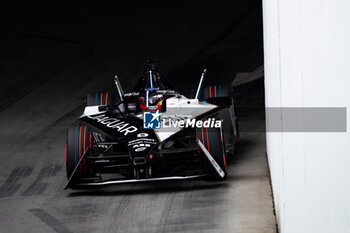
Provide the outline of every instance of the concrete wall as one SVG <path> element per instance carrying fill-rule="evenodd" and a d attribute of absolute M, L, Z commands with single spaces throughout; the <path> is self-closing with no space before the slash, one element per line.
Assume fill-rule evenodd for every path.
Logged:
<path fill-rule="evenodd" d="M 266 107 L 350 107 L 350 0 L 263 0 L 265 61 L 265 81 Z M 267 133 L 267 150 L 271 174 L 274 197 L 280 232 L 285 233 L 343 233 L 350 232 L 350 133 L 295 133 L 281 132 L 279 133 Z M 283 115 L 280 121 L 273 124 L 283 124 Z M 272 124 L 267 115 L 267 124 Z"/>

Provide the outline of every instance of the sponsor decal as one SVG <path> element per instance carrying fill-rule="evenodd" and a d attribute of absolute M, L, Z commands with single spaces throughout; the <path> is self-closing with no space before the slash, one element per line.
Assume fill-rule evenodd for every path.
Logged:
<path fill-rule="evenodd" d="M 89 117 L 91 119 L 93 119 L 109 128 L 117 130 L 119 132 L 124 134 L 125 136 L 131 133 L 133 133 L 137 131 L 138 129 L 137 127 L 133 126 L 126 122 L 120 119 L 112 118 L 103 114 L 99 114 L 101 115 L 93 116 L 86 116 Z"/>
<path fill-rule="evenodd" d="M 148 137 L 148 134 L 146 133 L 141 133 L 137 134 L 137 137 L 140 138 L 144 137 Z"/>
<path fill-rule="evenodd" d="M 133 140 L 132 140 L 128 142 L 128 146 L 130 146 L 134 147 L 134 145 L 149 144 L 153 144 L 151 145 L 157 144 L 157 141 L 155 139 L 149 138 L 141 138 Z"/>
<path fill-rule="evenodd" d="M 141 152 L 146 150 L 148 148 L 146 147 L 141 147 L 137 148 L 133 151 L 137 152 Z"/>
<path fill-rule="evenodd" d="M 123 95 L 128 97 L 131 96 L 139 96 L 139 92 L 133 92 L 129 93 L 126 93 Z"/>
<path fill-rule="evenodd" d="M 156 112 L 144 112 L 143 115 L 143 125 L 144 129 L 160 129 L 161 127 L 161 112 L 160 114 L 158 109 Z"/>
<path fill-rule="evenodd" d="M 157 141 L 155 139 L 149 138 L 137 138 L 139 139 L 132 140 L 128 142 L 128 147 L 131 147 L 135 152 L 139 152 L 144 151 L 148 148 L 149 148 L 153 145 L 157 144 Z"/>

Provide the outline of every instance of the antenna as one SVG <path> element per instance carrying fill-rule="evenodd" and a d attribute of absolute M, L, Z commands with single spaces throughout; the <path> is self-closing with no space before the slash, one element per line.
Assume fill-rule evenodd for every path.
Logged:
<path fill-rule="evenodd" d="M 118 91 L 119 97 L 120 95 L 120 100 L 123 101 L 123 97 L 124 93 L 121 86 L 119 79 L 117 75 L 115 75 L 114 81 L 117 89 Z"/>
<path fill-rule="evenodd" d="M 195 97 L 195 99 L 198 99 L 199 94 L 202 86 L 203 80 L 205 76 L 206 73 L 206 69 L 204 69 L 201 75 L 200 82 L 199 83 Z"/>

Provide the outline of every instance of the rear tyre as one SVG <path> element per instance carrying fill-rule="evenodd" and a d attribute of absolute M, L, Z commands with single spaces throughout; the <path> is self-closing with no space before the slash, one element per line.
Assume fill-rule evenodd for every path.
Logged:
<path fill-rule="evenodd" d="M 116 95 L 112 92 L 101 92 L 97 93 L 89 93 L 86 98 L 86 105 L 89 106 L 102 106 L 111 105 L 115 105 L 117 104 L 117 100 Z"/>
<path fill-rule="evenodd" d="M 233 155 L 236 147 L 239 142 L 239 134 L 238 123 L 236 115 L 236 107 L 235 102 L 233 96 L 233 92 L 232 87 L 228 84 L 224 85 L 218 84 L 214 84 L 216 85 L 211 85 L 204 88 L 202 94 L 202 99 L 210 102 L 216 104 L 221 102 L 216 100 L 221 100 L 226 99 L 225 103 L 230 105 L 229 107 L 227 104 L 227 108 L 220 111 L 218 117 L 219 119 L 223 119 L 223 129 L 225 141 L 224 140 L 226 150 L 229 154 Z"/>
<path fill-rule="evenodd" d="M 69 179 L 84 153 L 88 149 L 92 149 L 92 133 L 91 129 L 85 126 L 80 126 L 76 127 L 72 127 L 68 128 L 67 132 L 66 149 L 66 164 L 67 180 Z M 91 173 L 85 158 L 83 158 L 74 175 L 73 179 L 78 179 L 84 177 L 88 177 Z"/>
<path fill-rule="evenodd" d="M 221 128 L 205 128 L 201 127 L 203 128 L 197 129 L 197 136 L 201 141 L 208 151 L 224 172 L 226 178 L 227 172 L 227 158 L 225 149 L 223 133 Z M 218 175 L 216 171 L 208 160 L 204 153 L 200 150 L 204 157 L 204 163 L 208 168 L 211 173 L 216 173 L 214 174 Z"/>
<path fill-rule="evenodd" d="M 235 135 L 233 121 L 231 114 L 231 112 L 229 108 L 225 108 L 220 111 L 217 117 L 218 119 L 222 119 L 222 129 L 224 136 L 224 142 L 226 151 L 230 156 L 233 155 L 236 143 L 235 142 Z"/>
<path fill-rule="evenodd" d="M 235 115 L 234 113 L 235 123 L 235 143 L 238 144 L 239 144 L 240 140 L 240 135 L 239 126 L 237 114 L 236 102 L 234 100 L 233 104 L 234 102 L 234 109 Z"/>
<path fill-rule="evenodd" d="M 210 99 L 208 98 L 226 97 L 232 97 L 232 93 L 230 85 L 225 85 L 217 84 L 215 85 L 211 85 L 204 88 L 202 94 L 202 99 L 205 100 Z"/>

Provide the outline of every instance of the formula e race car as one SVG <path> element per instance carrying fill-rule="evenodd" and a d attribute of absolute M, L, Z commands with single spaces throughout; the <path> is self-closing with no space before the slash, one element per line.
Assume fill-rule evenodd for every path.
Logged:
<path fill-rule="evenodd" d="M 234 153 L 236 144 L 239 140 L 239 134 L 234 101 L 231 86 L 218 84 L 202 88 L 206 70 L 202 73 L 196 93 L 194 98 L 188 98 L 172 88 L 170 83 L 159 73 L 153 62 L 147 62 L 145 71 L 132 91 L 128 93 L 124 93 L 117 75 L 114 80 L 116 87 L 115 94 L 108 92 L 91 93 L 87 96 L 85 110 L 79 120 L 79 126 L 67 128 L 66 153 L 67 188 L 112 184 L 164 180 L 186 179 L 207 176 L 216 176 L 220 179 L 225 177 L 227 173 L 227 161 Z"/>

